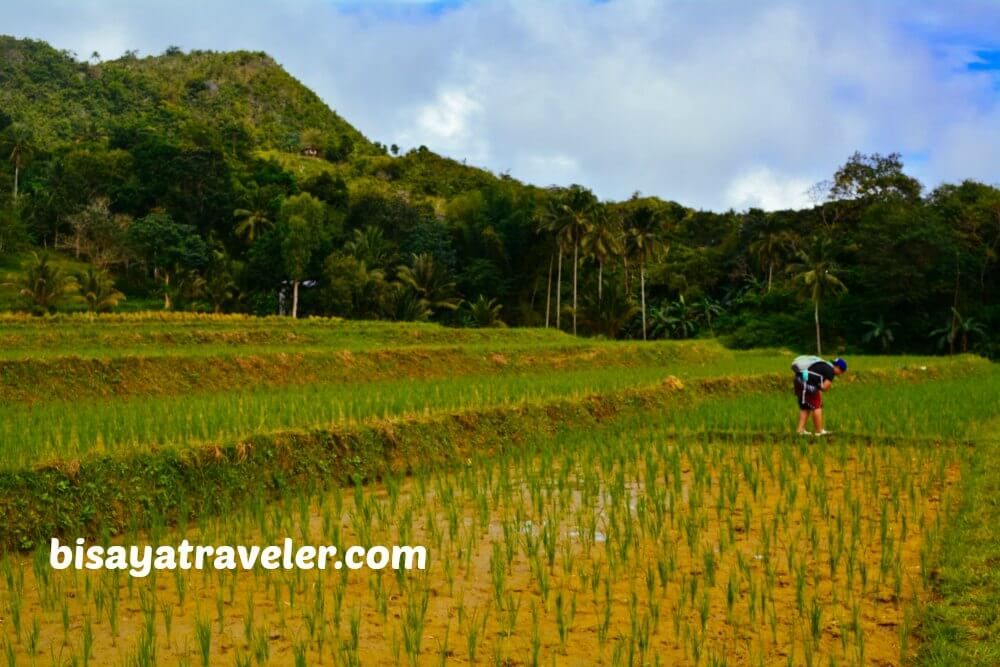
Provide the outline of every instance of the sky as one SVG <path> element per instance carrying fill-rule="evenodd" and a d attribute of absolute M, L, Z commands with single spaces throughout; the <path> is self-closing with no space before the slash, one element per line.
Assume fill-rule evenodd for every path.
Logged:
<path fill-rule="evenodd" d="M 907 170 L 929 187 L 970 178 L 994 184 L 1000 182 L 1000 0 L 838 0 L 834 1 L 722 0 L 412 0 L 365 2 L 357 0 L 175 0 L 144 3 L 115 0 L 0 0 L 0 33 L 42 39 L 85 58 L 95 51 L 110 59 L 135 48 L 142 55 L 161 53 L 165 48 L 266 51 L 370 139 L 407 150 L 423 144 L 438 153 L 542 186 L 582 183 L 603 199 L 623 199 L 638 191 L 707 210 L 800 208 L 813 204 L 810 186 L 829 177 L 854 152 L 901 152 Z"/>

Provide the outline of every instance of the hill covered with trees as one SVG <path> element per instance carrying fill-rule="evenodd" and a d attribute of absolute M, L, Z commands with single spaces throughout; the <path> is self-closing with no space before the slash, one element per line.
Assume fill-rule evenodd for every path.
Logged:
<path fill-rule="evenodd" d="M 624 202 L 599 201 L 584 185 L 538 188 L 442 157 L 423 147 L 404 152 L 367 139 L 264 53 L 165 52 L 158 56 L 82 60 L 39 41 L 0 38 L 0 306 L 37 312 L 155 308 L 409 320 L 434 320 L 457 326 L 546 325 L 585 335 L 632 338 L 719 336 L 732 346 L 789 345 L 806 349 L 892 351 L 975 350 L 996 357 L 1000 342 L 997 285 L 1000 244 L 1000 189 L 970 180 L 928 190 L 906 173 L 898 155 L 853 155 L 817 192 L 815 207 L 799 211 L 709 212 L 638 194 Z"/>

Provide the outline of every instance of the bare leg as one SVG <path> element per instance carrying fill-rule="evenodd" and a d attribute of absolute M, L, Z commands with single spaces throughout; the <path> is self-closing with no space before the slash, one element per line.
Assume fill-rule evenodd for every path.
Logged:
<path fill-rule="evenodd" d="M 809 410 L 800 410 L 799 418 L 798 422 L 797 431 L 799 433 L 804 433 L 807 420 L 809 416 Z"/>
<path fill-rule="evenodd" d="M 824 430 L 823 412 L 821 408 L 813 410 L 812 416 L 813 420 L 814 428 L 814 433 L 818 434 L 823 432 Z"/>

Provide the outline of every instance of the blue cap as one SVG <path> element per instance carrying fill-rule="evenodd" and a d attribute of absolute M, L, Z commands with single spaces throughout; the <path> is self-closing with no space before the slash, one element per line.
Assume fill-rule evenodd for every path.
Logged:
<path fill-rule="evenodd" d="M 846 362 L 844 359 L 837 357 L 832 363 L 842 371 L 840 372 L 846 372 L 848 367 Z"/>

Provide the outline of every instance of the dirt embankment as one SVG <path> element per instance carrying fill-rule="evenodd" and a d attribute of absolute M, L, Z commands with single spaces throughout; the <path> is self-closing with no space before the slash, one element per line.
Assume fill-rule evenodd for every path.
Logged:
<path fill-rule="evenodd" d="M 682 362 L 711 362 L 725 359 L 733 354 L 716 345 L 599 345 L 587 346 L 526 346 L 522 348 L 430 347 L 407 347 L 354 352 L 344 350 L 325 352 L 301 352 L 199 356 L 131 356 L 112 358 L 59 357 L 52 359 L 0 360 L 0 402 L 20 402 L 137 396 L 162 396 L 260 386 L 285 386 L 324 383 L 346 383 L 413 378 L 430 379 L 463 375 L 537 372 L 547 370 L 651 366 Z"/>

